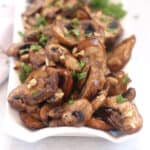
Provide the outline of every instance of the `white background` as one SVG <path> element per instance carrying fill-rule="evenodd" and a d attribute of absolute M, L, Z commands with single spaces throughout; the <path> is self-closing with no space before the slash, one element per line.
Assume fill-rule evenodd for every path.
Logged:
<path fill-rule="evenodd" d="M 0 86 L 0 121 L 1 119 L 0 128 L 0 149 L 3 150 L 43 150 L 48 150 L 50 149 L 55 150 L 59 149 L 66 150 L 101 150 L 99 149 L 106 150 L 148 150 L 150 146 L 149 134 L 150 132 L 149 128 L 150 124 L 149 119 L 150 121 L 150 100 L 149 96 L 150 90 L 149 86 L 150 82 L 150 42 L 150 35 L 149 37 L 150 31 L 150 0 L 122 0 L 124 6 L 128 12 L 128 14 L 124 21 L 123 20 L 127 34 L 132 33 L 136 34 L 137 40 L 136 46 L 135 46 L 132 59 L 127 67 L 129 74 L 133 80 L 133 85 L 136 87 L 138 95 L 137 94 L 138 101 L 137 99 L 137 104 L 143 116 L 144 120 L 144 126 L 142 130 L 138 136 L 125 142 L 119 144 L 115 144 L 111 143 L 99 138 L 91 138 L 69 137 L 56 137 L 48 138 L 36 143 L 32 144 L 26 143 L 16 139 L 11 138 L 3 133 L 2 128 L 2 124 L 4 119 L 5 111 L 6 96 L 7 88 L 7 82 Z M 14 1 L 17 2 L 17 0 Z"/>

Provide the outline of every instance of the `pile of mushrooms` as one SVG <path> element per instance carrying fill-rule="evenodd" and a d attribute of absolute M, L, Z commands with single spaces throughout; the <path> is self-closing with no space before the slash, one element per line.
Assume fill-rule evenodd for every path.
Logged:
<path fill-rule="evenodd" d="M 7 51 L 8 56 L 13 56 L 16 60 L 15 69 L 18 73 L 22 83 L 9 93 L 8 100 L 9 104 L 18 111 L 23 124 L 30 129 L 38 129 L 46 127 L 73 126 L 79 127 L 84 126 L 106 131 L 117 130 L 127 134 L 135 133 L 141 128 L 143 123 L 142 118 L 136 106 L 133 101 L 135 99 L 136 93 L 135 89 L 128 86 L 131 81 L 127 73 L 124 72 L 123 69 L 130 59 L 134 45 L 136 40 L 134 35 L 118 43 L 118 39 L 120 39 L 123 32 L 123 29 L 119 21 L 112 17 L 104 14 L 100 11 L 93 11 L 88 5 L 77 0 L 32 0 L 29 4 L 26 10 L 22 15 L 24 29 L 24 33 L 19 32 L 22 37 L 22 42 L 12 44 Z"/>

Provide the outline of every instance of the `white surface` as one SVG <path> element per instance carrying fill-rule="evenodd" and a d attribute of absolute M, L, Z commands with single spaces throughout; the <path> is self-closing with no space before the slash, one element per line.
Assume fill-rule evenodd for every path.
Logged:
<path fill-rule="evenodd" d="M 62 137 L 56 138 L 48 138 L 37 143 L 33 144 L 28 144 L 11 138 L 1 134 L 0 137 L 0 148 L 6 150 L 13 149 L 17 150 L 32 149 L 40 149 L 44 150 L 51 149 L 60 149 L 66 150 L 71 149 L 75 150 L 76 149 L 80 150 L 81 149 L 87 149 L 85 150 L 92 149 L 96 150 L 99 149 L 117 149 L 122 150 L 126 149 L 130 150 L 145 150 L 149 149 L 149 133 L 148 135 L 149 129 L 149 116 L 150 112 L 148 108 L 150 104 L 149 97 L 149 87 L 148 83 L 150 83 L 149 76 L 150 76 L 149 67 L 150 62 L 149 55 L 150 55 L 149 48 L 149 39 L 148 39 L 150 31 L 150 24 L 148 20 L 150 12 L 149 8 L 150 4 L 150 0 L 133 0 L 131 1 L 127 0 L 123 0 L 124 4 L 127 9 L 129 14 L 125 22 L 128 33 L 136 33 L 137 38 L 137 42 L 133 56 L 131 62 L 127 67 L 130 73 L 131 79 L 134 75 L 133 83 L 137 90 L 138 95 L 138 99 L 137 101 L 139 108 L 142 113 L 144 120 L 144 127 L 140 135 L 129 141 L 119 144 L 113 144 L 105 141 L 99 138 L 78 138 L 70 137 L 66 138 Z M 4 100 L 6 100 L 6 85 L 0 89 L 1 92 L 0 95 L 1 102 L 0 105 L 0 119 L 3 120 L 4 118 L 5 109 Z M 133 19 L 133 16 L 136 16 L 139 15 L 139 19 Z M 134 70 L 132 65 L 131 64 L 134 64 Z"/>

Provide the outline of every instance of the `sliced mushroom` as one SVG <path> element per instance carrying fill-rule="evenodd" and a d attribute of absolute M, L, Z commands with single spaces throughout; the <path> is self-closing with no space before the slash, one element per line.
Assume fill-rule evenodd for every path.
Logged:
<path fill-rule="evenodd" d="M 96 38 L 92 38 L 90 39 L 84 40 L 80 42 L 79 42 L 78 46 L 78 50 L 79 52 L 83 51 L 84 52 L 82 56 L 79 56 L 81 60 L 87 64 L 88 65 L 93 66 L 91 67 L 96 67 L 103 71 L 105 73 L 107 69 L 106 62 L 106 52 L 103 44 Z"/>
<path fill-rule="evenodd" d="M 41 119 L 43 122 L 47 122 L 49 118 L 48 115 L 48 113 L 51 108 L 50 104 L 46 103 L 41 107 L 40 111 L 40 115 Z"/>
<path fill-rule="evenodd" d="M 60 43 L 69 46 L 73 46 L 77 44 L 78 42 L 86 39 L 92 36 L 96 37 L 100 39 L 101 39 L 102 34 L 101 33 L 102 31 L 100 27 L 99 27 L 90 20 L 79 20 L 75 22 L 73 21 L 78 18 L 75 18 L 71 20 L 64 19 L 60 19 L 55 22 L 53 26 L 53 32 L 54 36 L 58 39 Z"/>
<path fill-rule="evenodd" d="M 43 0 L 36 0 L 28 6 L 27 9 L 23 15 L 28 17 L 34 15 L 36 13 L 42 8 L 43 4 Z"/>
<path fill-rule="evenodd" d="M 111 125 L 99 118 L 92 118 L 87 122 L 87 126 L 93 128 L 102 130 L 107 131 L 109 131 L 113 129 L 113 127 Z"/>
<path fill-rule="evenodd" d="M 25 112 L 20 112 L 20 117 L 23 122 L 25 126 L 31 129 L 38 129 L 46 127 L 45 126 L 45 124 L 41 121 L 40 121 L 37 119 L 33 117 L 29 114 Z"/>
<path fill-rule="evenodd" d="M 105 78 L 103 72 L 99 69 L 95 67 L 92 67 L 90 71 L 89 76 L 87 79 L 87 81 L 81 92 L 81 97 L 91 99 L 95 96 L 96 96 L 96 95 L 103 87 L 105 83 Z"/>
<path fill-rule="evenodd" d="M 48 115 L 50 117 L 54 119 L 60 119 L 61 118 L 64 111 L 64 109 L 62 107 L 58 106 L 59 107 L 55 107 L 49 110 Z"/>
<path fill-rule="evenodd" d="M 25 83 L 19 86 L 10 93 L 8 97 L 8 100 L 12 106 L 17 105 L 18 101 L 22 101 L 26 104 L 30 105 L 34 105 L 40 103 L 44 101 L 50 97 L 52 97 L 56 92 L 58 88 L 58 73 L 52 71 L 52 68 L 49 68 L 48 71 L 40 69 L 32 72 L 28 78 Z"/>
<path fill-rule="evenodd" d="M 133 47 L 135 43 L 135 36 L 132 36 L 122 42 L 111 51 L 108 55 L 107 63 L 110 70 L 114 72 L 120 71 L 127 63 L 129 60 L 131 56 Z"/>
<path fill-rule="evenodd" d="M 125 92 L 123 93 L 123 97 L 124 97 L 130 101 L 133 101 L 135 99 L 136 95 L 136 90 L 134 88 L 130 88 Z"/>
<path fill-rule="evenodd" d="M 116 73 L 111 73 L 111 74 L 107 76 L 106 80 L 106 84 L 110 85 L 109 86 L 109 90 L 108 95 L 111 96 L 118 95 L 123 93 L 127 91 L 127 87 L 131 80 L 130 79 L 127 74 L 126 74 L 122 71 L 120 71 Z"/>
<path fill-rule="evenodd" d="M 42 48 L 40 49 L 39 49 L 35 51 L 31 50 L 29 53 L 29 60 L 33 67 L 37 69 L 45 64 L 46 55 L 44 50 Z"/>
<path fill-rule="evenodd" d="M 89 100 L 84 99 L 81 99 L 77 100 L 72 104 L 71 105 L 67 104 L 66 105 L 64 109 L 65 109 L 65 111 L 62 116 L 62 120 L 66 126 L 79 126 L 84 125 L 89 119 L 90 121 L 91 115 L 92 117 L 92 112 L 93 112 L 91 104 L 87 101 Z"/>
<path fill-rule="evenodd" d="M 46 53 L 49 60 L 54 61 L 56 63 L 61 63 L 67 68 L 73 70 L 79 71 L 80 69 L 79 63 L 78 63 L 77 59 L 74 58 L 66 48 L 58 44 L 49 44 L 51 45 L 47 45 L 46 49 Z"/>
<path fill-rule="evenodd" d="M 25 43 L 27 42 L 23 43 L 13 44 L 11 44 L 9 48 L 8 48 L 6 53 L 7 53 L 8 56 L 11 56 L 15 57 L 19 56 L 20 52 L 22 54 L 28 53 L 30 47 L 32 43 L 30 42 Z"/>
<path fill-rule="evenodd" d="M 117 97 L 115 96 L 107 99 L 106 106 L 110 108 L 106 109 L 105 108 L 104 114 L 106 115 L 102 116 L 115 128 L 129 134 L 134 133 L 141 129 L 143 122 L 142 118 L 138 111 L 136 106 L 132 102 L 126 101 L 122 103 L 118 103 L 117 101 Z"/>
<path fill-rule="evenodd" d="M 60 119 L 53 119 L 55 120 L 51 120 L 49 123 L 49 127 L 57 127 L 64 126 L 64 124 L 62 120 Z"/>
<path fill-rule="evenodd" d="M 104 36 L 105 34 L 104 38 L 103 36 L 106 46 L 110 47 L 111 45 L 116 43 L 117 39 L 122 35 L 123 31 L 121 24 L 114 18 L 110 16 L 105 15 L 101 12 L 100 11 L 98 12 L 91 13 L 91 16 L 94 21 L 103 28 L 104 32 Z"/>

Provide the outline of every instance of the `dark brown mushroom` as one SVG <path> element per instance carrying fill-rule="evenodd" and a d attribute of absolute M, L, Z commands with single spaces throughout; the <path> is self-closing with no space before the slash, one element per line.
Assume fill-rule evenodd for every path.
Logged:
<path fill-rule="evenodd" d="M 87 122 L 87 126 L 93 128 L 101 130 L 108 131 L 112 130 L 113 128 L 111 125 L 99 118 L 92 118 Z"/>
<path fill-rule="evenodd" d="M 20 117 L 25 126 L 31 129 L 38 129 L 46 127 L 45 126 L 45 124 L 41 121 L 33 117 L 29 114 L 25 112 L 20 112 Z"/>
<path fill-rule="evenodd" d="M 77 59 L 74 58 L 68 50 L 64 47 L 58 44 L 50 44 L 48 45 L 47 45 L 46 49 L 46 53 L 49 60 L 53 61 L 55 63 L 61 63 L 67 68 L 73 70 L 79 71 L 80 69 L 79 63 L 78 63 Z"/>
<path fill-rule="evenodd" d="M 71 20 L 64 19 L 60 19 L 55 22 L 52 29 L 53 31 L 54 36 L 58 39 L 60 43 L 69 46 L 73 46 L 77 44 L 78 42 L 86 39 L 92 36 L 96 37 L 100 39 L 101 39 L 103 30 L 98 26 L 90 20 L 79 20 L 76 18 L 75 18 Z M 78 20 L 79 21 L 74 21 L 74 20 Z"/>
<path fill-rule="evenodd" d="M 83 99 L 78 99 L 80 100 L 76 100 L 73 104 L 70 104 L 72 105 L 66 104 L 64 110 L 65 108 L 65 111 L 62 116 L 62 120 L 66 126 L 80 126 L 86 124 L 87 121 L 90 120 L 91 117 L 93 112 L 92 107 L 92 105 L 87 101 L 89 100 Z"/>
<path fill-rule="evenodd" d="M 127 63 L 129 60 L 131 56 L 133 47 L 135 43 L 135 36 L 132 36 L 122 42 L 113 49 L 108 55 L 107 63 L 110 70 L 114 72 L 120 71 Z"/>
<path fill-rule="evenodd" d="M 108 108 L 103 109 L 103 111 L 101 111 L 101 116 L 107 120 L 113 127 L 124 132 L 124 133 L 131 134 L 136 132 L 142 128 L 143 121 L 141 116 L 138 111 L 136 105 L 131 102 L 127 101 L 120 103 L 121 102 L 117 102 L 117 97 L 115 96 L 113 97 L 107 98 L 106 105 Z M 102 115 L 103 113 L 103 117 Z"/>
<path fill-rule="evenodd" d="M 127 91 L 127 87 L 131 80 L 130 79 L 127 74 L 126 74 L 122 71 L 120 71 L 116 73 L 111 73 L 111 74 L 107 76 L 106 80 L 106 84 L 110 85 L 109 86 L 108 96 L 109 94 L 109 96 L 113 96 L 117 95 L 122 94 Z"/>

